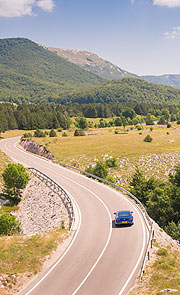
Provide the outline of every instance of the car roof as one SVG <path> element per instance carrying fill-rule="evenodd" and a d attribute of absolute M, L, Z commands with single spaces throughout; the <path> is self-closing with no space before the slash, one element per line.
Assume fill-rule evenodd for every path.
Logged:
<path fill-rule="evenodd" d="M 122 211 L 116 211 L 119 213 L 131 213 L 130 210 L 124 210 Z"/>

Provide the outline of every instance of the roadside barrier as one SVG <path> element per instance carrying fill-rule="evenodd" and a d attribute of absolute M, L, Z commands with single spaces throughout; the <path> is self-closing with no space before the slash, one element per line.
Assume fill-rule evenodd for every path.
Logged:
<path fill-rule="evenodd" d="M 150 253 L 149 251 L 151 246 L 152 249 L 152 241 L 154 237 L 153 223 L 147 212 L 145 208 L 141 202 L 132 194 L 123 188 L 111 182 L 94 175 L 79 169 L 80 168 L 73 167 L 69 165 L 56 161 L 53 160 L 52 162 L 58 164 L 62 166 L 76 171 L 87 176 L 104 183 L 110 185 L 118 190 L 122 191 L 124 193 L 134 200 L 140 211 L 142 215 L 146 225 L 149 232 L 149 237 L 146 248 L 142 263 L 139 279 L 141 282 L 145 269 L 146 261 L 150 259 Z"/>
<path fill-rule="evenodd" d="M 59 195 L 59 196 L 63 202 L 68 212 L 69 218 L 69 231 L 71 230 L 75 217 L 74 213 L 73 204 L 71 199 L 65 190 L 58 184 L 50 178 L 43 173 L 38 170 L 34 168 L 28 168 L 32 173 L 42 181 L 52 190 Z"/>

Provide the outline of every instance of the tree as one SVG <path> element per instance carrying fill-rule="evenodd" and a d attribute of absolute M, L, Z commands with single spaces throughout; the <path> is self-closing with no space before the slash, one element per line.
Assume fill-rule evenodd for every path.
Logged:
<path fill-rule="evenodd" d="M 105 164 L 106 163 L 101 162 L 103 161 L 99 161 L 97 162 L 95 167 L 91 167 L 93 166 L 91 164 L 86 170 L 86 172 L 90 173 L 94 175 L 104 179 L 106 178 L 108 174 L 108 170 Z"/>
<path fill-rule="evenodd" d="M 130 183 L 131 188 L 130 191 L 130 192 L 138 198 L 140 202 L 141 202 L 145 205 L 148 199 L 147 196 L 147 189 L 146 191 L 147 182 L 145 177 L 139 167 L 136 167 L 136 170 L 134 174 Z"/>
<path fill-rule="evenodd" d="M 75 119 L 76 121 L 76 126 L 81 129 L 87 129 L 88 127 L 88 123 L 86 119 L 87 118 L 81 117 L 79 117 Z"/>
<path fill-rule="evenodd" d="M 152 142 L 153 138 L 149 135 L 148 135 L 144 138 L 144 142 Z"/>
<path fill-rule="evenodd" d="M 126 118 L 130 118 L 131 120 L 136 117 L 136 114 L 134 110 L 128 107 L 127 107 L 122 111 L 122 115 Z"/>
<path fill-rule="evenodd" d="M 154 118 L 155 120 L 154 116 L 151 115 L 151 113 L 148 113 L 145 119 L 146 123 L 146 125 L 154 125 Z"/>
<path fill-rule="evenodd" d="M 76 129 L 74 133 L 74 136 L 85 136 L 85 132 L 82 130 L 80 130 Z"/>
<path fill-rule="evenodd" d="M 5 185 L 5 186 L 8 190 L 13 191 L 14 196 L 18 196 L 20 190 L 25 188 L 28 182 L 29 178 L 29 177 L 24 166 L 21 164 L 16 164 L 12 163 L 14 164 L 8 164 L 8 166 L 4 171 L 2 174 Z"/>
<path fill-rule="evenodd" d="M 50 129 L 49 136 L 52 137 L 57 137 L 57 135 L 54 129 L 52 129 L 51 131 Z"/>

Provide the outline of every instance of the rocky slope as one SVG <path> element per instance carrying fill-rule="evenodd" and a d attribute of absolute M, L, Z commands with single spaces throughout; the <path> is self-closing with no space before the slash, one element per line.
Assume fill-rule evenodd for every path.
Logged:
<path fill-rule="evenodd" d="M 121 79 L 124 77 L 138 77 L 137 75 L 130 73 L 126 71 L 106 60 L 102 58 L 96 54 L 88 51 L 77 50 L 65 49 L 50 47 L 46 47 L 48 50 L 57 53 L 57 55 L 75 64 L 88 71 L 98 75 L 102 77 L 103 78 L 112 80 L 113 79 Z"/>
<path fill-rule="evenodd" d="M 150 82 L 158 84 L 161 84 L 174 87 L 179 88 L 180 88 L 180 74 L 175 75 L 167 74 L 168 75 L 155 76 L 151 75 L 147 76 L 142 76 L 142 78 Z"/>

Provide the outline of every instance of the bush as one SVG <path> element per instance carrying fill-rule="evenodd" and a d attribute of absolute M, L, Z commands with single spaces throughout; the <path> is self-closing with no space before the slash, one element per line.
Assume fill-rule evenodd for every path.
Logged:
<path fill-rule="evenodd" d="M 63 132 L 62 137 L 67 137 L 68 136 L 66 132 Z"/>
<path fill-rule="evenodd" d="M 33 136 L 36 137 L 46 137 L 46 133 L 41 130 L 37 129 L 37 131 L 36 129 Z"/>
<path fill-rule="evenodd" d="M 85 171 L 101 178 L 106 179 L 106 178 L 108 174 L 108 169 L 105 164 L 106 163 L 104 163 L 100 161 L 98 161 L 95 166 L 95 168 L 94 166 L 93 168 L 91 164 Z"/>
<path fill-rule="evenodd" d="M 153 138 L 149 135 L 148 135 L 144 138 L 144 142 L 152 142 Z"/>
<path fill-rule="evenodd" d="M 62 128 L 58 128 L 57 131 L 58 132 L 62 132 L 63 129 Z"/>
<path fill-rule="evenodd" d="M 117 134 L 118 134 L 118 130 L 116 129 L 114 133 Z"/>
<path fill-rule="evenodd" d="M 116 167 L 116 158 L 114 157 L 112 157 L 106 160 L 106 166 L 110 168 L 115 167 Z"/>
<path fill-rule="evenodd" d="M 23 138 L 31 138 L 32 137 L 32 133 L 24 133 L 22 137 Z"/>
<path fill-rule="evenodd" d="M 163 248 L 161 248 L 157 251 L 157 255 L 160 256 L 167 256 L 168 254 L 168 253 L 167 249 Z"/>
<path fill-rule="evenodd" d="M 85 132 L 82 130 L 80 130 L 76 129 L 74 133 L 74 136 L 85 136 Z"/>
<path fill-rule="evenodd" d="M 137 130 L 142 130 L 142 127 L 139 125 L 136 126 Z"/>
<path fill-rule="evenodd" d="M 171 124 L 169 122 L 167 125 L 167 128 L 171 128 Z"/>
<path fill-rule="evenodd" d="M 57 137 L 57 135 L 55 131 L 55 130 L 52 129 L 49 133 L 49 136 L 52 137 Z"/>
<path fill-rule="evenodd" d="M 0 216 L 0 235 L 10 235 L 14 233 L 18 233 L 21 232 L 20 223 L 21 222 L 17 221 L 15 216 L 12 216 L 6 213 L 1 215 Z"/>
<path fill-rule="evenodd" d="M 108 175 L 106 178 L 107 181 L 114 183 L 116 182 L 114 178 L 112 177 L 114 176 Z"/>

